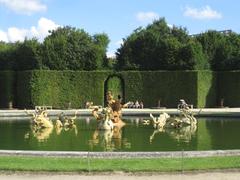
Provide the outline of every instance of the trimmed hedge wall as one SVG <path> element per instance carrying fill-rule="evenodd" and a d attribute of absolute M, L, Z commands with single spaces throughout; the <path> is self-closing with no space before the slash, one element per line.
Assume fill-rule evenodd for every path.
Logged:
<path fill-rule="evenodd" d="M 100 105 L 104 105 L 104 96 L 106 89 L 106 81 L 109 77 L 119 78 L 123 81 L 124 95 L 125 102 L 138 100 L 144 102 L 145 107 L 156 107 L 159 99 L 163 107 L 176 107 L 179 99 L 183 98 L 189 103 L 194 105 L 194 107 L 215 107 L 220 104 L 220 99 L 224 97 L 224 104 L 229 107 L 240 106 L 240 94 L 237 92 L 240 91 L 240 71 L 228 72 L 194 71 L 126 71 L 122 72 L 104 71 L 50 71 L 46 70 L 42 71 L 37 70 L 35 71 L 25 71 L 21 72 L 3 71 L 0 72 L 0 108 L 8 108 L 9 102 L 13 102 L 14 107 L 23 108 L 32 108 L 37 105 L 50 105 L 56 108 L 67 108 L 69 105 L 73 108 L 83 108 L 86 101 L 92 101 L 96 104 Z"/>
<path fill-rule="evenodd" d="M 197 71 L 198 75 L 197 86 L 198 90 L 197 91 L 198 95 L 197 100 L 197 107 L 201 108 L 206 107 L 216 107 L 217 103 L 217 73 L 212 71 Z"/>
<path fill-rule="evenodd" d="M 158 104 L 158 100 L 160 100 L 161 106 L 170 107 L 177 107 L 179 99 L 184 99 L 195 106 L 197 105 L 197 71 L 154 71 L 150 72 L 146 71 L 140 72 L 133 72 L 127 71 L 129 72 L 122 72 L 123 79 L 125 80 L 125 99 L 128 101 L 134 101 L 138 100 L 143 101 L 146 107 L 156 107 Z"/>
<path fill-rule="evenodd" d="M 9 103 L 13 103 L 11 104 L 15 105 L 14 95 L 15 93 L 15 72 L 11 71 L 0 71 L 0 107 L 3 108 L 9 107 Z"/>
<path fill-rule="evenodd" d="M 233 71 L 229 72 L 219 72 L 218 75 L 217 82 L 218 102 L 222 99 L 224 99 L 224 106 L 233 107 L 239 107 L 240 105 L 240 71 Z"/>
<path fill-rule="evenodd" d="M 36 104 L 32 101 L 32 97 L 34 92 L 33 90 L 34 86 L 33 80 L 38 77 L 34 76 L 34 71 L 23 71 L 21 72 L 17 72 L 16 79 L 17 79 L 16 86 L 16 107 L 21 108 L 25 108 L 34 107 Z"/>
<path fill-rule="evenodd" d="M 67 71 L 46 71 L 48 70 L 40 71 L 31 71 L 19 72 L 18 75 L 17 91 L 19 92 L 18 97 L 18 107 L 33 107 L 36 105 L 47 105 L 52 106 L 55 108 L 65 108 L 69 107 L 69 102 L 71 107 L 77 107 L 75 108 L 84 107 L 85 101 L 93 101 L 94 104 L 103 105 L 104 99 L 104 83 L 105 79 L 109 76 L 111 72 L 101 72 Z M 20 93 L 25 94 L 24 96 L 21 96 Z"/>

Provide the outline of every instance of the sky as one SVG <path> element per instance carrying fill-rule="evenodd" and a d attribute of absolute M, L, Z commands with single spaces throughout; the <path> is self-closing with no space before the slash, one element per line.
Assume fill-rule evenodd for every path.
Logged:
<path fill-rule="evenodd" d="M 121 45 L 122 39 L 127 37 L 136 29 L 141 26 L 144 27 L 159 18 L 164 17 L 171 28 L 172 25 L 186 27 L 190 34 L 196 34 L 210 30 L 226 30 L 230 29 L 235 32 L 240 33 L 240 1 L 238 0 L 0 0 L 0 41 L 11 42 L 22 41 L 26 38 L 37 37 L 41 43 L 49 33 L 49 30 L 53 30 L 59 27 L 70 26 L 83 29 L 91 35 L 98 33 L 104 33 L 108 34 L 110 40 L 107 55 L 112 57 L 116 51 Z"/>

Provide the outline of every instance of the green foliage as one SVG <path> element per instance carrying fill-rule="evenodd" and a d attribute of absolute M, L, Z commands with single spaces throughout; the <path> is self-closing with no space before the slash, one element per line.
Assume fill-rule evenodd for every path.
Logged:
<path fill-rule="evenodd" d="M 15 97 L 15 72 L 11 71 L 0 71 L 0 106 L 1 108 L 5 108 L 8 107 L 10 102 L 15 103 L 14 99 Z"/>
<path fill-rule="evenodd" d="M 107 35 L 108 34 L 96 34 L 92 37 L 94 38 L 94 42 L 96 46 L 97 58 L 96 56 L 97 69 L 108 69 L 110 65 L 109 64 L 108 60 L 106 56 L 106 52 L 108 45 L 110 41 Z"/>
<path fill-rule="evenodd" d="M 107 64 L 108 69 L 113 70 L 117 70 L 117 64 L 116 66 L 117 62 L 117 61 L 115 57 L 107 57 L 107 59 L 105 59 L 107 62 L 103 64 Z M 104 67 L 106 67 L 105 65 Z"/>
<path fill-rule="evenodd" d="M 212 66 L 212 62 L 214 58 L 216 49 L 217 47 L 221 42 L 223 38 L 223 36 L 222 34 L 215 31 L 208 31 L 205 33 L 203 33 L 197 36 L 196 37 L 196 38 L 202 45 L 204 53 L 206 54 L 208 59 Z"/>
<path fill-rule="evenodd" d="M 119 94 L 122 98 L 123 97 L 124 89 L 124 83 L 121 77 L 122 76 L 110 76 L 105 83 L 106 92 L 109 91 L 111 91 L 114 98 L 115 99 L 119 98 L 118 97 Z"/>
<path fill-rule="evenodd" d="M 0 42 L 0 70 L 14 70 L 16 67 L 16 49 L 17 49 L 19 44 L 18 42 L 13 44 L 14 43 L 8 43 Z"/>
<path fill-rule="evenodd" d="M 92 36 L 83 30 L 68 26 L 64 27 L 60 27 L 56 30 L 51 31 L 49 36 L 46 37 L 43 43 L 39 43 L 36 39 L 27 39 L 23 42 L 8 43 L 0 42 L 0 70 L 14 70 L 18 71 L 42 69 L 55 70 L 84 70 L 88 71 L 95 70 L 140 70 L 209 70 L 219 71 L 240 70 L 240 35 L 232 32 L 225 34 L 221 32 L 213 31 L 209 31 L 193 37 L 189 36 L 186 28 L 178 27 L 174 26 L 170 28 L 164 18 L 155 21 L 144 28 L 140 27 L 135 30 L 127 38 L 123 39 L 123 43 L 117 51 L 117 60 L 105 57 L 109 41 L 107 34 L 103 33 L 99 33 Z"/>
<path fill-rule="evenodd" d="M 52 70 L 94 70 L 102 68 L 106 52 L 106 50 L 109 40 L 106 34 L 97 34 L 93 37 L 92 37 L 82 29 L 78 29 L 66 26 L 68 27 L 59 28 L 56 30 L 51 32 L 49 36 L 45 38 L 43 45 L 44 65 L 48 68 Z"/>
<path fill-rule="evenodd" d="M 31 90 L 34 88 L 34 84 L 32 82 L 33 77 L 34 79 L 33 72 L 35 71 L 20 71 L 16 73 L 16 87 L 15 92 L 16 98 L 16 107 L 23 108 L 28 108 L 33 107 L 38 104 L 34 104 L 32 100 L 32 94 L 34 93 L 38 93 Z"/>
<path fill-rule="evenodd" d="M 103 105 L 105 92 L 107 90 L 116 90 L 115 99 L 119 92 L 125 93 L 123 97 L 125 101 L 143 101 L 146 107 L 156 107 L 160 99 L 161 106 L 170 107 L 176 107 L 178 100 L 182 98 L 195 107 L 215 107 L 220 104 L 220 100 L 224 97 L 224 105 L 231 107 L 235 107 L 240 105 L 240 97 L 238 92 L 240 89 L 239 81 L 240 81 L 240 71 L 224 72 L 200 71 L 124 71 L 116 73 L 111 71 L 62 71 L 37 70 L 33 71 L 21 71 L 17 72 L 11 71 L 0 71 L 0 95 L 1 93 L 0 104 L 1 107 L 7 107 L 8 103 L 12 101 L 15 107 L 24 108 L 31 108 L 37 105 L 49 105 L 55 108 L 67 108 L 70 101 L 71 107 L 75 108 L 84 107 L 85 101 L 93 101 L 94 104 Z M 109 77 L 111 81 L 105 84 Z M 121 86 L 119 83 L 123 83 Z"/>
<path fill-rule="evenodd" d="M 17 49 L 16 50 L 16 55 L 15 59 L 16 61 L 15 65 L 16 67 L 15 69 L 19 71 L 25 70 L 42 69 L 43 64 L 42 66 L 41 48 L 41 44 L 36 40 L 38 39 L 33 39 L 29 40 L 25 39 L 23 43 L 19 43 L 19 45 Z"/>
<path fill-rule="evenodd" d="M 217 86 L 217 73 L 212 71 L 199 71 L 197 72 L 198 76 L 197 86 L 198 90 L 197 89 L 198 96 L 197 101 L 198 99 L 198 103 L 197 103 L 199 108 L 208 107 L 215 107 L 218 105 L 217 98 L 217 91 L 218 93 Z"/>
<path fill-rule="evenodd" d="M 0 70 L 15 70 L 19 71 L 40 69 L 61 70 L 87 70 L 108 69 L 109 67 L 108 62 L 106 56 L 106 51 L 109 41 L 108 36 L 104 33 L 91 36 L 83 30 L 70 27 L 61 27 L 56 30 L 52 31 L 50 35 L 45 38 L 43 44 L 39 43 L 36 39 L 27 39 L 23 42 L 9 43 L 0 42 Z"/>
<path fill-rule="evenodd" d="M 204 53 L 208 60 L 212 70 L 216 71 L 229 70 L 236 70 L 240 69 L 240 35 L 235 33 L 224 34 L 220 32 L 214 31 L 209 31 L 207 32 L 196 36 L 196 38 L 201 44 L 203 48 Z"/>
<path fill-rule="evenodd" d="M 193 40 L 187 33 L 186 28 L 178 27 L 169 28 L 166 22 L 163 18 L 156 21 L 149 25 L 145 28 L 139 28 L 134 31 L 130 36 L 123 40 L 123 45 L 118 49 L 117 56 L 117 68 L 121 70 L 193 70 L 198 68 L 201 69 L 208 67 L 207 62 L 204 57 L 201 51 L 201 46 L 198 42 Z"/>
<path fill-rule="evenodd" d="M 93 101 L 94 104 L 103 105 L 104 99 L 104 82 L 107 78 L 110 73 L 106 71 L 101 72 L 73 71 L 52 71 L 44 70 L 40 71 L 30 71 L 20 72 L 17 74 L 21 75 L 21 79 L 18 79 L 17 91 L 23 95 L 18 94 L 18 107 L 33 107 L 37 105 L 47 105 L 52 106 L 55 108 L 67 108 L 70 102 L 72 107 L 77 107 L 75 108 L 84 107 L 85 101 Z"/>
<path fill-rule="evenodd" d="M 167 71 L 146 71 L 138 72 L 128 71 L 130 72 L 124 71 L 126 72 L 122 72 L 123 77 L 125 81 L 125 97 L 126 101 L 136 101 L 136 100 L 144 102 L 145 107 L 156 107 L 159 99 L 161 103 L 161 106 L 170 107 L 177 107 L 178 100 L 183 98 L 189 103 L 195 106 L 197 105 L 197 72 L 193 71 L 173 71 L 175 72 Z"/>
<path fill-rule="evenodd" d="M 240 87 L 240 71 L 233 71 L 229 72 L 219 72 L 218 75 L 217 87 L 218 97 L 218 102 L 222 99 L 224 99 L 224 106 L 233 107 L 239 107 L 240 103 L 240 93 L 239 95 Z"/>
<path fill-rule="evenodd" d="M 16 98 L 17 106 L 22 108 L 31 107 L 38 105 L 49 105 L 58 108 L 63 108 L 67 107 L 69 102 L 71 102 L 72 107 L 83 107 L 86 101 L 92 101 L 96 104 L 103 105 L 104 101 L 104 84 L 108 77 L 112 77 L 112 83 L 110 82 L 106 90 L 115 88 L 119 92 L 123 90 L 119 90 L 120 86 L 116 86 L 116 77 L 113 72 L 109 71 L 96 72 L 78 71 L 51 71 L 44 70 L 40 71 L 30 71 L 18 72 L 17 75 Z M 183 98 L 187 100 L 187 102 L 197 105 L 197 72 L 193 71 L 185 72 L 177 72 L 163 71 L 149 72 L 145 71 L 141 72 L 126 71 L 117 73 L 118 77 L 123 80 L 123 84 L 125 96 L 125 101 L 137 101 L 135 100 L 143 101 L 146 107 L 152 107 L 157 105 L 158 100 L 161 100 L 161 105 L 169 107 L 176 107 L 179 99 Z M 117 77 L 117 82 L 120 80 Z"/>
<path fill-rule="evenodd" d="M 41 59 L 42 61 L 41 54 L 41 44 L 35 39 L 28 40 L 26 38 L 23 42 L 9 43 L 5 43 L 1 42 L 0 45 L 0 70 L 17 70 L 15 71 L 22 70 L 42 69 L 42 64 Z"/>

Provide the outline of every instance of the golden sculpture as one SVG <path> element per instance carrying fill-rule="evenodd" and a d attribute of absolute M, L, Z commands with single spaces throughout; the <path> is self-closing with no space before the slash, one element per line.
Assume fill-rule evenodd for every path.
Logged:
<path fill-rule="evenodd" d="M 62 129 L 66 130 L 64 131 L 70 131 L 68 130 L 74 129 L 76 135 L 78 134 L 78 130 L 75 124 L 75 120 L 77 117 L 77 112 L 79 111 L 75 111 L 75 113 L 74 117 L 70 117 L 66 116 L 65 115 L 62 111 L 58 116 L 58 120 L 57 118 L 55 125 L 57 135 L 61 134 Z"/>
<path fill-rule="evenodd" d="M 105 108 L 104 107 L 99 115 L 98 110 L 96 107 L 92 112 L 93 116 L 95 117 L 98 123 L 98 128 L 102 130 L 113 130 L 114 124 L 112 120 L 112 113 L 113 113 L 111 108 L 109 107 Z"/>
<path fill-rule="evenodd" d="M 113 150 L 116 148 L 120 148 L 121 145 L 125 145 L 130 146 L 127 142 L 122 143 L 122 127 L 126 124 L 121 120 L 122 115 L 122 111 L 121 111 L 124 106 L 123 104 L 122 106 L 120 99 L 116 100 L 115 100 L 111 91 L 108 91 L 106 95 L 107 103 L 107 107 L 105 108 L 96 108 L 92 111 L 92 115 L 94 116 L 97 121 L 97 128 L 94 133 L 93 136 L 92 140 L 90 140 L 90 145 L 93 146 L 99 144 L 103 145 L 105 150 Z"/>
<path fill-rule="evenodd" d="M 66 116 L 65 115 L 62 111 L 58 116 L 58 120 L 57 118 L 55 126 L 58 127 L 71 127 L 75 125 L 75 120 L 77 117 L 77 112 L 79 111 L 75 111 L 74 117 L 70 117 Z"/>
<path fill-rule="evenodd" d="M 31 131 L 34 138 L 35 136 L 37 140 L 40 141 L 40 142 L 48 139 L 53 130 L 53 121 L 48 118 L 48 114 L 46 110 L 42 109 L 36 109 L 35 112 L 31 112 L 26 110 L 25 111 L 27 114 L 32 116 L 32 117 Z M 74 117 L 70 117 L 64 116 L 64 113 L 61 113 L 56 121 L 55 126 L 57 135 L 61 134 L 62 129 L 65 129 L 63 130 L 67 131 L 71 129 L 74 129 L 76 136 L 78 132 L 76 125 L 75 124 L 75 120 L 77 117 L 77 110 Z M 29 139 L 30 133 L 26 133 L 25 136 L 26 140 L 28 137 Z"/>
<path fill-rule="evenodd" d="M 181 139 L 187 142 L 191 140 L 192 135 L 196 132 L 197 126 L 197 121 L 192 112 L 191 109 L 186 106 L 181 107 L 183 108 L 179 108 L 179 112 L 180 112 L 179 116 L 171 117 L 166 113 L 163 113 L 158 116 L 160 117 L 154 117 L 151 113 L 150 115 L 154 129 L 153 133 L 150 137 L 150 143 L 152 143 L 154 136 L 158 133 L 163 133 L 163 132 L 168 134 L 173 138 L 179 140 Z M 143 123 L 145 125 L 149 125 L 151 121 L 149 120 L 144 120 Z"/>
<path fill-rule="evenodd" d="M 113 95 L 111 91 L 108 91 L 107 94 L 107 102 L 108 108 L 109 106 L 112 110 L 112 120 L 117 126 L 117 124 L 121 126 L 125 124 L 121 119 L 122 115 L 122 108 L 124 108 L 128 106 L 129 102 L 125 104 L 123 104 L 122 105 L 121 100 L 120 96 L 119 99 L 115 100 Z"/>
<path fill-rule="evenodd" d="M 47 111 L 45 110 L 39 111 L 35 111 L 35 113 L 30 113 L 29 111 L 25 110 L 25 111 L 28 115 L 32 115 L 33 124 L 40 128 L 51 128 L 53 127 L 53 123 L 52 122 L 48 117 Z"/>

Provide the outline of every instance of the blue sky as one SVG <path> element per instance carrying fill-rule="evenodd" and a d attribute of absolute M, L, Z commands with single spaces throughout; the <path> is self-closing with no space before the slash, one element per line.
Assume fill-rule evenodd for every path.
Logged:
<path fill-rule="evenodd" d="M 120 46 L 122 39 L 128 36 L 132 31 L 140 26 L 145 26 L 154 20 L 160 17 L 165 17 L 169 26 L 174 25 L 186 27 L 191 35 L 211 29 L 220 30 L 231 29 L 239 34 L 240 30 L 240 23 L 239 19 L 240 15 L 240 0 L 234 0 L 160 0 L 0 0 L 0 40 L 8 42 L 21 41 L 26 37 L 37 37 L 41 42 L 48 34 L 48 30 L 67 25 L 83 29 L 92 35 L 96 33 L 107 33 L 111 41 L 108 50 L 108 55 L 113 55 L 116 50 Z"/>

